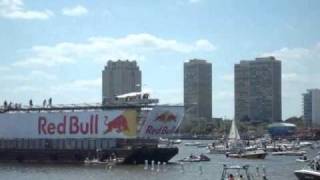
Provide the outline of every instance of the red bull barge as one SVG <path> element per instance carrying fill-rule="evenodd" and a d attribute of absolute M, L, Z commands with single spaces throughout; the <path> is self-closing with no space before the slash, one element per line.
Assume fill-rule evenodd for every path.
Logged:
<path fill-rule="evenodd" d="M 0 162 L 10 161 L 29 162 L 72 163 L 84 162 L 88 158 L 90 159 L 97 158 L 102 161 L 106 160 L 113 156 L 123 159 L 123 163 L 136 164 L 140 164 L 145 162 L 145 160 L 158 162 L 167 162 L 178 153 L 178 148 L 170 146 L 166 147 L 161 147 L 158 145 L 160 137 L 166 137 L 175 132 L 182 119 L 183 113 L 183 107 L 150 105 L 146 102 L 137 104 L 133 103 L 126 103 L 107 105 L 84 105 L 37 107 L 22 107 L 16 108 L 0 107 Z"/>

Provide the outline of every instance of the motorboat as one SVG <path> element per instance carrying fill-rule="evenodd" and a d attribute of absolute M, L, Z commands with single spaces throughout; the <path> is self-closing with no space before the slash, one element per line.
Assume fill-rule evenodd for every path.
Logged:
<path fill-rule="evenodd" d="M 299 145 L 301 147 L 309 147 L 313 146 L 313 143 L 312 142 L 304 141 L 302 142 L 300 142 Z"/>
<path fill-rule="evenodd" d="M 93 165 L 105 164 L 109 164 L 112 162 L 108 161 L 101 161 L 98 159 L 91 159 L 87 158 L 84 160 L 84 164 L 90 165 L 88 164 Z"/>
<path fill-rule="evenodd" d="M 251 172 L 250 170 L 250 166 L 248 165 L 242 165 L 244 166 L 236 165 L 225 165 L 224 163 L 222 174 L 220 180 L 240 179 L 243 180 L 267 180 L 267 177 L 265 168 L 262 169 L 261 174 L 258 166 L 256 169 L 256 173 Z"/>
<path fill-rule="evenodd" d="M 310 162 L 310 160 L 308 159 L 304 160 L 304 159 L 297 158 L 299 159 L 296 159 L 296 162 L 304 162 L 302 163 Z"/>
<path fill-rule="evenodd" d="M 318 153 L 318 155 L 314 158 L 313 159 L 310 163 L 308 163 L 309 168 L 308 169 L 302 168 L 304 169 L 294 171 L 294 173 L 299 180 L 320 180 L 320 153 Z"/>
<path fill-rule="evenodd" d="M 89 165 L 114 165 L 123 163 L 125 159 L 123 158 L 112 158 L 101 160 L 96 158 L 90 159 L 88 157 L 84 160 L 84 164 Z"/>
<path fill-rule="evenodd" d="M 190 155 L 190 156 L 180 160 L 178 161 L 185 162 L 194 162 L 207 161 L 211 161 L 209 160 L 211 159 L 203 154 L 202 154 L 198 156 L 192 155 Z"/>
<path fill-rule="evenodd" d="M 310 160 L 306 158 L 308 157 L 304 156 L 306 155 L 302 156 L 297 159 L 296 158 L 296 162 L 301 162 L 305 163 L 306 162 L 310 162 Z"/>
<path fill-rule="evenodd" d="M 185 162 L 200 162 L 201 161 L 199 157 L 187 157 L 178 161 Z"/>
<path fill-rule="evenodd" d="M 320 155 L 318 152 L 318 155 L 308 164 L 309 168 L 308 169 L 302 168 L 304 169 L 294 171 L 294 173 L 299 180 L 320 180 Z"/>
<path fill-rule="evenodd" d="M 181 144 L 182 142 L 182 140 L 180 139 L 177 139 L 169 141 L 173 144 Z"/>
<path fill-rule="evenodd" d="M 217 146 L 212 147 L 214 146 L 208 146 L 209 153 L 212 154 L 224 154 L 229 151 L 231 150 L 224 145 L 215 145 Z"/>
<path fill-rule="evenodd" d="M 204 148 L 208 147 L 208 144 L 206 143 L 201 143 L 197 145 L 195 145 L 199 148 Z"/>
<path fill-rule="evenodd" d="M 186 146 L 197 146 L 201 144 L 200 142 L 187 142 L 183 144 Z"/>
<path fill-rule="evenodd" d="M 320 172 L 315 170 L 309 169 L 301 169 L 303 170 L 298 170 L 294 171 L 295 176 L 300 180 L 320 180 Z"/>
<path fill-rule="evenodd" d="M 210 158 L 207 156 L 203 154 L 200 154 L 199 156 L 201 161 L 210 161 Z"/>
<path fill-rule="evenodd" d="M 306 154 L 306 151 L 298 151 L 288 150 L 286 151 L 272 152 L 271 154 L 274 156 L 282 156 L 280 155 L 287 156 L 302 156 Z"/>
<path fill-rule="evenodd" d="M 226 155 L 228 157 L 234 158 L 238 158 L 255 159 L 265 159 L 266 155 L 267 157 L 267 152 L 266 152 L 263 150 L 250 150 L 252 151 L 247 151 L 236 153 L 231 153 L 227 152 Z"/>

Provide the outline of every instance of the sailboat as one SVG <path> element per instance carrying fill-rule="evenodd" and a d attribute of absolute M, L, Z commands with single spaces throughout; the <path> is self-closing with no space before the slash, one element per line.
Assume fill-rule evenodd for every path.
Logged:
<path fill-rule="evenodd" d="M 242 141 L 241 140 L 236 124 L 234 119 L 232 122 L 232 123 L 228 139 L 228 142 L 230 147 L 230 151 L 226 152 L 226 156 L 228 157 L 239 158 L 258 159 L 263 159 L 266 157 L 267 153 L 263 150 L 246 150 Z"/>
<path fill-rule="evenodd" d="M 208 147 L 209 149 L 209 153 L 214 154 L 225 154 L 230 151 L 236 147 L 238 147 L 242 145 L 243 144 L 240 144 L 241 141 L 239 133 L 234 120 L 233 119 L 230 131 L 227 139 L 226 139 L 224 144 L 214 145 Z M 232 147 L 229 146 L 232 145 Z"/>

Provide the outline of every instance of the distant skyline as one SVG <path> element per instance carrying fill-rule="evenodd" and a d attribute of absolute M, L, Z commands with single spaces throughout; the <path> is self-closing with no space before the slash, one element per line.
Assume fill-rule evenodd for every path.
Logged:
<path fill-rule="evenodd" d="M 183 63 L 194 58 L 204 59 L 212 63 L 213 81 L 213 117 L 234 118 L 234 102 L 233 71 L 234 65 L 242 60 L 246 60 L 264 56 L 273 56 L 282 61 L 282 107 L 283 119 L 293 116 L 302 116 L 302 95 L 307 89 L 320 88 L 320 20 L 320 1 L 280 0 L 260 1 L 256 0 L 242 1 L 231 0 L 223 1 L 200 0 L 126 1 L 122 0 L 98 1 L 94 0 L 86 1 L 62 1 L 0 0 L 0 84 L 0 102 L 5 100 L 27 104 L 29 99 L 33 99 L 35 104 L 41 104 L 43 99 L 53 97 L 53 103 L 88 103 L 101 101 L 101 73 L 108 60 L 128 59 L 137 61 L 142 73 L 142 89 L 151 91 L 153 97 L 159 98 L 161 103 L 183 103 Z"/>

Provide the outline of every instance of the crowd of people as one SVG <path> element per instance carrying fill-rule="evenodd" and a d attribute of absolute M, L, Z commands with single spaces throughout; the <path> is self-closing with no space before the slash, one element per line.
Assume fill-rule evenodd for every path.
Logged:
<path fill-rule="evenodd" d="M 22 105 L 21 103 L 7 102 L 6 99 L 3 103 L 3 105 L 1 109 L 4 111 L 11 110 L 17 110 L 22 109 Z M 44 108 L 48 108 L 52 107 L 52 99 L 51 97 L 48 99 L 49 100 L 45 99 L 43 101 L 42 107 Z M 31 99 L 29 100 L 29 104 L 28 108 L 33 108 L 33 100 Z"/>

